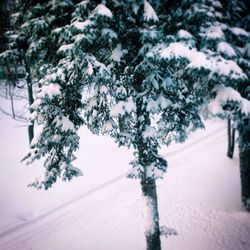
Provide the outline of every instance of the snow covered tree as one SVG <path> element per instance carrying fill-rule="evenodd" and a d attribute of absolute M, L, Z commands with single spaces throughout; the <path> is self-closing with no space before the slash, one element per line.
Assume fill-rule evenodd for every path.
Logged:
<path fill-rule="evenodd" d="M 119 146 L 133 147 L 134 159 L 131 163 L 132 168 L 128 175 L 133 178 L 139 178 L 143 195 L 149 216 L 146 231 L 147 249 L 160 249 L 160 233 L 156 181 L 166 172 L 167 162 L 157 153 L 161 144 L 168 145 L 172 142 L 183 142 L 191 131 L 203 126 L 199 112 L 200 107 L 208 102 L 221 91 L 230 86 L 236 88 L 247 82 L 248 77 L 236 62 L 240 56 L 226 40 L 226 34 L 233 36 L 244 31 L 223 23 L 223 9 L 219 1 L 199 0 L 185 0 L 169 5 L 168 1 L 125 0 L 121 1 L 85 1 L 72 5 L 72 12 L 68 21 L 50 29 L 49 35 L 53 41 L 54 61 L 43 57 L 43 64 L 39 70 L 39 86 L 36 99 L 31 106 L 33 119 L 38 127 L 38 132 L 32 141 L 30 151 L 25 158 L 28 164 L 45 156 L 45 173 L 42 179 L 37 179 L 30 185 L 40 188 L 49 188 L 60 178 L 70 181 L 73 177 L 81 175 L 81 170 L 71 165 L 75 158 L 74 153 L 79 146 L 79 138 L 77 131 L 83 124 L 96 134 L 109 134 Z M 63 6 L 71 1 L 59 1 Z"/>
<path fill-rule="evenodd" d="M 242 197 L 242 201 L 246 209 L 250 212 L 250 124 L 249 107 L 248 109 L 248 115 L 244 114 L 240 114 L 236 116 L 237 120 L 237 125 L 239 136 L 239 154 L 240 164 Z M 246 73 L 250 80 L 250 35 L 249 37 L 250 28 L 249 1 L 244 1 L 246 5 L 245 8 L 243 4 L 241 4 L 244 11 L 245 9 L 245 14 L 241 14 L 236 23 L 239 31 L 241 31 L 238 35 L 236 40 L 238 48 L 240 52 L 241 56 L 237 62 Z M 238 90 L 242 97 L 246 100 L 250 101 L 250 90 L 249 81 L 245 84 L 239 87 Z M 248 32 L 243 32 L 243 28 L 247 31 Z M 244 100 L 243 103 L 247 103 Z M 242 2 L 241 0 L 237 2 Z"/>
<path fill-rule="evenodd" d="M 12 71 L 10 75 L 10 70 L 14 71 L 17 69 L 14 67 L 10 68 L 10 65 L 4 65 L 4 64 L 0 57 L 0 79 L 6 79 L 5 84 L 6 88 L 5 95 L 6 98 L 10 97 L 11 109 L 11 113 L 6 112 L 1 107 L 1 112 L 7 114 L 11 116 L 15 119 L 16 115 L 15 113 L 13 95 L 14 89 L 16 85 L 16 81 L 15 76 L 17 75 L 13 72 Z M 1 1 L 0 6 L 0 20 L 1 24 L 0 31 L 0 53 L 1 53 L 7 49 L 7 40 L 5 36 L 5 32 L 10 28 L 10 19 L 9 17 L 13 7 L 13 1 L 9 1 L 5 0 L 6 1 Z M 2 82 L 1 86 L 4 83 Z M 11 61 L 11 59 L 8 60 Z"/>
<path fill-rule="evenodd" d="M 250 110 L 249 105 L 250 97 L 249 93 L 250 65 L 250 55 L 249 51 L 250 41 L 249 29 L 250 25 L 249 12 L 246 6 L 247 2 L 240 0 L 232 0 L 227 2 L 229 6 L 225 6 L 229 11 L 228 17 L 227 19 L 229 24 L 233 25 L 233 34 L 228 37 L 228 41 L 232 44 L 238 56 L 234 59 L 243 70 L 248 77 L 248 80 L 239 85 L 235 88 L 238 92 L 238 94 L 230 91 L 231 94 L 228 93 L 221 97 L 224 109 L 232 118 L 233 122 L 235 123 L 235 127 L 238 131 L 239 154 L 240 164 L 241 185 L 242 197 L 242 201 L 245 208 L 250 211 L 250 147 Z M 225 102 L 225 95 L 229 99 Z M 238 97 L 240 93 L 241 98 Z"/>
<path fill-rule="evenodd" d="M 208 101 L 215 96 L 217 101 L 220 102 L 228 117 L 233 119 L 236 124 L 239 134 L 240 167 L 241 175 L 242 197 L 243 205 L 249 210 L 249 202 L 250 192 L 249 185 L 250 181 L 249 148 L 249 114 L 249 109 L 245 107 L 250 105 L 246 98 L 246 92 L 249 87 L 249 59 L 248 55 L 249 41 L 249 33 L 242 28 L 234 26 L 234 21 L 242 12 L 243 1 L 238 1 L 232 0 L 229 6 L 239 6 L 233 11 L 222 6 L 220 1 L 201 0 L 199 1 L 188 0 L 182 2 L 181 6 L 173 15 L 174 30 L 182 28 L 188 31 L 192 34 L 196 48 L 200 51 L 197 53 L 189 48 L 186 53 L 186 57 L 189 61 L 189 65 L 186 66 L 184 76 L 191 77 L 196 85 L 197 83 L 196 77 L 203 75 L 202 84 L 196 86 L 201 88 L 200 96 L 206 97 Z M 221 99 L 218 99 L 218 92 Z"/>
<path fill-rule="evenodd" d="M 58 25 L 62 25 L 68 21 L 68 16 L 74 4 L 70 1 L 39 1 L 35 0 L 31 1 L 24 1 L 20 0 L 16 2 L 15 13 L 11 15 L 11 29 L 5 33 L 8 40 L 8 49 L 0 54 L 0 62 L 7 71 L 11 81 L 10 82 L 14 87 L 18 86 L 19 77 L 18 70 L 21 67 L 25 68 L 26 77 L 25 78 L 27 85 L 27 93 L 29 104 L 30 106 L 34 101 L 34 86 L 39 76 L 38 70 L 44 62 L 48 63 L 55 59 L 54 54 L 53 40 L 50 36 L 50 30 Z M 34 135 L 34 126 L 32 121 L 30 121 L 28 128 L 29 141 L 31 142 Z"/>
<path fill-rule="evenodd" d="M 228 0 L 230 1 L 222 2 L 223 6 L 226 10 L 226 15 L 228 23 L 234 26 L 235 26 L 246 29 L 249 27 L 250 23 L 249 15 L 248 11 L 247 4 L 250 4 L 246 1 L 240 0 Z M 244 69 L 249 79 L 249 73 L 248 75 L 249 70 L 244 66 L 245 62 L 244 64 L 245 59 L 242 58 L 244 58 L 246 53 L 247 47 L 246 42 L 247 44 L 248 37 L 245 32 L 241 32 L 240 36 L 236 38 L 235 37 L 231 37 L 229 38 L 230 42 L 234 44 L 236 46 L 240 45 L 240 47 L 238 47 L 238 51 L 241 55 L 240 60 L 237 60 L 238 64 Z M 228 118 L 228 147 L 227 156 L 231 158 L 233 157 L 235 138 L 235 132 L 237 124 L 230 118 Z M 244 89 L 248 86 L 241 86 L 240 91 L 243 96 L 245 96 L 244 92 L 246 91 Z"/>
<path fill-rule="evenodd" d="M 150 218 L 146 231 L 147 249 L 160 249 L 160 234 L 156 184 L 157 178 L 162 178 L 167 166 L 166 160 L 159 155 L 158 151 L 160 144 L 169 144 L 173 141 L 182 142 L 186 139 L 189 132 L 203 126 L 198 113 L 200 101 L 193 93 L 193 85 L 181 80 L 177 75 L 187 59 L 180 57 L 165 58 L 167 48 L 173 42 L 179 40 L 186 42 L 186 37 L 179 34 L 175 36 L 167 34 L 165 28 L 167 18 L 163 4 L 159 1 L 152 1 L 152 5 L 147 1 L 104 1 L 99 4 L 93 1 L 82 1 L 75 6 L 70 23 L 59 28 L 52 30 L 52 34 L 64 38 L 58 41 L 57 59 L 52 67 L 42 67 L 41 71 L 45 70 L 44 77 L 39 81 L 40 87 L 37 94 L 37 98 L 31 106 L 33 116 L 39 127 L 39 132 L 32 142 L 30 151 L 26 158 L 29 163 L 46 155 L 44 178 L 35 181 L 32 185 L 41 188 L 48 188 L 60 177 L 64 180 L 69 180 L 73 177 L 81 174 L 80 170 L 72 166 L 72 162 L 75 158 L 73 152 L 79 147 L 79 138 L 76 131 L 83 123 L 95 134 L 109 134 L 119 146 L 133 147 L 135 159 L 131 162 L 132 168 L 128 176 L 140 179 L 142 192 Z M 159 13 L 159 17 L 152 6 L 153 4 Z"/>

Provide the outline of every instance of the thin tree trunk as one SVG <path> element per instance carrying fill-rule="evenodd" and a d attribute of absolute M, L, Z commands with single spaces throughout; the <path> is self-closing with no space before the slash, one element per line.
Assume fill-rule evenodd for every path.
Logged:
<path fill-rule="evenodd" d="M 12 114 L 12 118 L 15 119 L 16 116 L 15 115 L 14 103 L 13 96 L 14 95 L 11 90 L 12 90 L 12 86 L 14 89 L 16 85 L 16 82 L 14 80 L 14 72 L 13 75 L 10 69 L 10 66 L 9 65 L 5 65 L 4 70 L 5 68 L 6 82 L 6 91 L 8 88 L 8 94 L 10 98 Z M 6 93 L 6 98 L 7 96 L 7 91 Z"/>
<path fill-rule="evenodd" d="M 160 232 L 158 206 L 157 195 L 155 179 L 147 176 L 147 168 L 152 165 L 155 161 L 158 154 L 157 146 L 154 146 L 153 139 L 149 140 L 143 137 L 143 133 L 148 126 L 150 126 L 150 120 L 148 112 L 147 112 L 142 98 L 138 98 L 136 102 L 137 114 L 137 135 L 135 147 L 138 149 L 139 164 L 143 167 L 144 171 L 141 177 L 141 186 L 143 198 L 145 199 L 145 208 L 147 212 L 146 218 L 146 229 L 145 233 L 147 246 L 147 250 L 161 250 Z"/>
<path fill-rule="evenodd" d="M 236 131 L 234 127 L 232 130 L 232 137 L 231 152 L 232 158 L 233 158 L 235 146 L 235 133 Z"/>
<path fill-rule="evenodd" d="M 242 201 L 244 208 L 245 206 L 246 210 L 250 212 L 250 149 L 242 151 L 241 151 L 239 155 L 240 155 L 240 166 L 241 184 Z"/>
<path fill-rule="evenodd" d="M 30 106 L 33 102 L 34 101 L 33 96 L 32 84 L 27 81 L 28 96 L 29 102 L 29 104 Z M 28 134 L 29 138 L 29 142 L 30 144 L 34 136 L 34 123 L 32 120 L 28 126 Z M 32 111 L 31 112 L 32 114 Z"/>
<path fill-rule="evenodd" d="M 235 130 L 233 127 L 232 129 L 231 120 L 232 119 L 228 118 L 227 123 L 227 132 L 228 142 L 227 155 L 229 158 L 233 158 L 234 151 L 235 145 Z"/>
<path fill-rule="evenodd" d="M 246 209 L 246 210 L 250 212 L 250 127 L 246 127 L 241 130 L 239 130 L 239 153 L 240 167 L 241 187 L 241 196 L 243 205 Z"/>
<path fill-rule="evenodd" d="M 147 215 L 146 217 L 147 221 L 147 228 L 145 233 L 146 237 L 147 246 L 147 250 L 161 250 L 160 232 L 159 223 L 158 203 L 157 200 L 157 193 L 155 180 L 151 179 L 147 180 L 141 180 L 142 195 L 145 198 Z"/>
<path fill-rule="evenodd" d="M 16 118 L 15 113 L 14 103 L 12 91 L 11 90 L 12 86 L 10 84 L 8 85 L 9 93 L 10 101 L 11 103 L 12 117 L 14 120 Z"/>
<path fill-rule="evenodd" d="M 231 156 L 231 120 L 229 117 L 227 120 L 227 130 L 228 144 L 227 151 L 227 155 L 229 158 L 233 158 Z"/>
<path fill-rule="evenodd" d="M 31 105 L 34 101 L 33 95 L 32 82 L 30 69 L 28 64 L 26 60 L 24 60 L 25 67 L 26 73 L 27 88 L 28 94 L 29 105 Z M 32 120 L 28 126 L 28 134 L 29 138 L 29 142 L 30 144 L 34 136 L 34 123 Z M 31 111 L 30 111 L 31 113 L 33 112 Z"/>
<path fill-rule="evenodd" d="M 31 124 L 28 125 L 28 132 L 29 140 L 29 144 L 31 144 L 32 140 L 34 137 L 34 124 L 32 121 Z"/>

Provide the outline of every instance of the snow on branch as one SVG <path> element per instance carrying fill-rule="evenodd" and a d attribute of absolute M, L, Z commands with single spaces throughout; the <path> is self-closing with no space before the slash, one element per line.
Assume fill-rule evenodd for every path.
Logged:
<path fill-rule="evenodd" d="M 193 39 L 193 35 L 187 31 L 182 29 L 180 30 L 179 30 L 178 34 L 177 34 L 179 38 L 186 39 Z"/>
<path fill-rule="evenodd" d="M 211 39 L 224 39 L 225 37 L 225 35 L 220 26 L 211 26 L 208 28 L 204 29 L 205 34 L 204 34 L 206 38 Z"/>
<path fill-rule="evenodd" d="M 230 87 L 222 87 L 217 90 L 217 94 L 215 99 L 210 103 L 210 108 L 211 112 L 215 114 L 222 113 L 226 110 L 223 109 L 223 107 L 230 102 L 236 103 L 237 105 L 237 107 L 242 114 L 246 115 L 250 115 L 250 101 L 249 101 L 241 96 L 239 92 Z"/>
<path fill-rule="evenodd" d="M 149 21 L 151 20 L 156 22 L 159 21 L 159 20 L 152 6 L 146 1 L 144 3 L 144 19 L 145 21 Z"/>
<path fill-rule="evenodd" d="M 67 130 L 75 131 L 75 129 L 74 124 L 69 120 L 70 119 L 62 115 L 61 117 L 57 116 L 55 118 L 53 122 L 53 125 L 59 128 L 63 131 L 69 131 Z"/>
<path fill-rule="evenodd" d="M 62 179 L 62 181 L 72 181 L 70 180 L 74 177 L 82 176 L 83 174 L 81 170 L 81 169 L 74 167 L 70 164 L 67 163 L 63 161 L 59 163 L 61 169 L 57 170 L 54 168 L 53 168 L 50 170 L 47 169 L 44 174 L 45 175 L 42 175 L 33 179 L 29 185 L 28 183 L 28 187 L 34 187 L 38 189 L 42 189 L 43 188 L 46 190 L 52 186 L 56 181 L 58 177 Z"/>
<path fill-rule="evenodd" d="M 233 79 L 246 79 L 247 77 L 242 70 L 235 62 L 231 60 L 227 60 L 220 56 L 211 57 L 202 52 L 198 51 L 194 48 L 191 49 L 180 42 L 174 42 L 164 49 L 160 50 L 160 56 L 164 59 L 168 60 L 175 59 L 179 59 L 181 58 L 186 59 L 190 62 L 186 67 L 186 69 L 199 69 L 203 68 L 209 70 L 211 73 L 210 78 L 214 74 L 218 74 L 224 76 L 229 76 Z"/>
<path fill-rule="evenodd" d="M 233 57 L 236 56 L 236 52 L 235 51 L 232 47 L 231 45 L 226 42 L 220 42 L 217 46 L 217 51 L 220 52 L 224 53 L 225 54 L 229 57 Z"/>
<path fill-rule="evenodd" d="M 244 36 L 248 37 L 249 35 L 249 33 L 243 29 L 238 27 L 232 27 L 230 30 L 237 36 Z"/>
<path fill-rule="evenodd" d="M 104 16 L 111 18 L 113 17 L 113 15 L 111 11 L 104 5 L 102 4 L 98 4 L 96 8 L 95 8 L 93 12 L 99 15 Z"/>
<path fill-rule="evenodd" d="M 119 43 L 114 49 L 112 52 L 111 57 L 110 56 L 111 60 L 118 62 L 120 62 L 122 57 L 123 57 L 124 51 L 122 49 L 122 45 Z"/>
<path fill-rule="evenodd" d="M 113 117 L 117 117 L 121 115 L 124 115 L 126 113 L 132 113 L 130 112 L 135 111 L 135 105 L 132 98 L 129 98 L 126 102 L 124 101 L 119 101 L 116 105 L 115 104 L 112 108 L 110 112 L 110 116 Z"/>
<path fill-rule="evenodd" d="M 70 44 L 68 44 L 60 46 L 60 47 L 57 52 L 59 53 L 62 52 L 66 52 L 72 50 L 74 48 L 74 44 L 72 43 Z"/>
<path fill-rule="evenodd" d="M 177 58 L 175 59 L 177 59 L 181 57 L 186 58 L 190 60 L 192 59 L 193 55 L 193 54 L 197 53 L 197 50 L 195 49 L 190 49 L 183 44 L 178 42 L 173 42 L 175 43 L 172 43 L 167 47 L 161 50 L 160 52 L 160 56 L 165 59 Z"/>
<path fill-rule="evenodd" d="M 87 19 L 88 20 L 86 20 L 82 22 L 78 21 L 74 21 L 71 25 L 73 27 L 78 30 L 82 31 L 87 27 L 93 24 L 93 23 L 92 21 Z"/>
<path fill-rule="evenodd" d="M 55 84 L 50 83 L 52 84 L 44 85 L 41 89 L 41 90 L 37 95 L 37 97 L 41 99 L 45 98 L 46 95 L 49 99 L 51 99 L 55 96 L 57 96 L 61 94 L 61 89 L 60 85 L 53 83 Z"/>

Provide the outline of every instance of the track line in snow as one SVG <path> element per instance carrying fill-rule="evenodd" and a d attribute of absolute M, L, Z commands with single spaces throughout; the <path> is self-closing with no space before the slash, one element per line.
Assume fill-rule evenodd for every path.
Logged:
<path fill-rule="evenodd" d="M 118 227 L 126 223 L 130 223 L 129 228 L 137 227 L 142 223 L 136 220 L 141 214 L 141 210 L 135 210 L 139 209 L 138 200 L 131 199 L 131 194 L 133 194 L 133 185 L 127 185 L 128 183 L 122 181 L 125 175 L 121 175 L 119 180 L 110 183 L 109 187 L 105 186 L 105 189 L 100 188 L 95 192 L 88 191 L 84 193 L 91 193 L 86 198 L 81 200 L 80 195 L 73 208 L 68 200 L 67 210 L 62 203 L 60 211 L 53 212 L 51 215 L 45 216 L 42 220 L 30 227 L 25 228 L 25 230 L 14 233 L 5 238 L 0 247 L 5 250 L 25 250 L 29 249 L 42 250 L 47 248 L 55 250 L 63 250 L 72 249 L 76 250 L 89 249 L 108 249 L 113 250 L 118 249 L 122 250 L 129 249 L 144 249 L 142 243 L 144 239 L 142 229 L 136 229 L 136 234 L 130 235 L 130 240 L 126 239 L 131 245 L 122 244 L 117 247 L 117 244 L 123 240 L 124 236 L 120 233 Z M 223 211 L 211 209 L 204 203 L 198 206 L 186 203 L 179 194 L 173 196 L 168 196 L 162 200 L 161 209 L 164 209 L 165 214 L 161 211 L 162 216 L 161 219 L 164 224 L 175 227 L 178 225 L 177 230 L 181 239 L 169 238 L 167 243 L 162 241 L 163 246 L 167 246 L 174 250 L 192 249 L 247 250 L 249 245 L 249 224 L 239 222 L 239 217 L 243 216 L 242 221 L 248 219 L 237 212 Z M 184 152 L 180 155 L 180 159 L 187 154 L 190 161 L 187 167 L 182 168 L 182 163 L 178 160 L 176 155 L 169 157 L 176 162 L 175 172 L 172 172 L 166 182 L 174 184 L 175 180 L 180 180 L 182 175 L 187 172 L 191 172 L 199 166 L 192 164 L 197 148 L 211 148 L 212 144 L 225 139 L 225 134 L 221 133 L 214 134 L 213 130 L 210 138 L 204 139 L 204 136 L 198 140 L 197 146 L 193 148 L 188 145 L 182 150 L 177 149 Z M 109 230 L 103 232 L 103 226 L 108 224 Z M 162 194 L 169 193 L 164 190 L 162 186 L 159 190 Z M 242 241 L 235 242 L 235 236 L 238 233 L 237 239 Z M 110 211 L 103 216 L 103 211 Z M 134 218 L 131 220 L 126 221 L 126 218 Z M 112 210 L 113 206 L 116 207 L 115 211 Z M 223 150 L 216 153 L 221 154 Z M 110 195 L 110 190 L 114 191 Z M 138 241 L 138 237 L 143 238 Z M 124 215 L 125 211 L 129 214 Z M 131 214 L 129 210 L 133 210 Z M 85 238 L 85 242 L 81 240 Z M 177 245 L 176 241 L 180 241 Z M 117 210 L 117 203 L 119 206 Z M 121 219 L 121 212 L 123 215 Z"/>
<path fill-rule="evenodd" d="M 95 193 L 102 189 L 115 183 L 126 177 L 126 173 L 123 174 L 118 176 L 97 186 L 90 190 L 70 200 L 59 205 L 40 215 L 35 218 L 18 225 L 0 233 L 0 239 L 2 239 L 23 229 L 38 223 L 39 222 L 48 217 L 79 201 L 82 199 Z M 182 152 L 188 149 L 192 146 L 197 144 L 202 143 L 208 139 L 211 139 L 212 135 L 215 135 L 221 132 L 222 132 L 225 127 L 224 125 L 211 132 L 207 135 L 195 140 L 195 141 L 186 144 L 180 148 L 166 153 L 167 157 L 171 156 L 171 157 L 178 153 Z M 180 175 L 182 175 L 187 169 L 180 171 L 177 172 L 180 174 L 174 174 L 176 175 L 169 177 L 171 181 Z"/>
<path fill-rule="evenodd" d="M 184 146 L 179 148 L 180 149 L 171 150 L 165 154 L 168 156 L 171 156 L 183 151 L 187 150 L 188 148 L 197 144 L 204 141 L 204 140 L 211 139 L 211 136 L 212 134 L 215 135 L 221 132 L 225 129 L 225 126 L 222 126 L 217 129 L 211 132 L 207 135 L 190 143 L 185 144 Z"/>
<path fill-rule="evenodd" d="M 183 157 L 183 155 L 180 155 L 181 160 L 176 160 L 176 156 L 174 152 L 170 154 L 166 153 L 166 157 L 169 161 L 175 159 L 175 163 L 174 166 L 170 165 L 172 166 L 171 169 L 168 169 L 167 172 L 165 179 L 166 179 L 168 183 L 171 182 L 177 178 L 184 175 L 186 173 L 192 169 L 198 167 L 191 164 L 188 164 L 184 162 L 181 164 Z M 213 140 L 217 140 L 221 139 L 224 135 L 223 134 L 219 134 L 218 132 L 222 132 L 224 130 L 218 130 L 216 134 L 213 136 Z M 188 146 L 184 148 L 181 149 L 183 150 L 178 149 L 178 153 L 180 154 L 185 153 L 183 154 L 187 153 L 186 151 L 190 148 L 188 144 Z M 192 145 L 206 142 L 206 140 L 204 140 L 209 138 L 205 138 L 202 140 L 197 141 L 193 144 L 192 142 Z M 195 157 L 197 153 L 195 152 L 191 152 L 188 156 L 189 156 L 189 158 Z"/>
<path fill-rule="evenodd" d="M 56 213 L 66 207 L 86 197 L 91 195 L 99 190 L 104 188 L 112 184 L 117 182 L 126 176 L 126 174 L 122 174 L 88 191 L 60 205 L 59 205 L 48 211 L 29 221 L 27 221 L 14 227 L 0 233 L 0 239 L 5 237 L 18 231 L 22 229 L 32 225 L 55 213 Z"/>

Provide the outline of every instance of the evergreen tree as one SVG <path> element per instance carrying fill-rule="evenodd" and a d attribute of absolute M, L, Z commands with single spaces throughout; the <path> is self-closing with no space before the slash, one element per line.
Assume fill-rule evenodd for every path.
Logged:
<path fill-rule="evenodd" d="M 158 153 L 160 144 L 169 144 L 173 141 L 182 142 L 186 139 L 189 132 L 203 126 L 198 113 L 200 102 L 193 93 L 193 85 L 177 77 L 179 71 L 187 60 L 181 57 L 167 59 L 162 55 L 164 49 L 174 41 L 181 40 L 185 44 L 187 39 L 179 34 L 166 36 L 165 24 L 167 17 L 164 13 L 165 9 L 159 1 L 155 2 L 155 8 L 159 9 L 160 16 L 156 15 L 155 11 L 148 1 L 109 1 L 98 4 L 92 1 L 83 1 L 76 5 L 69 24 L 51 32 L 63 39 L 57 39 L 60 46 L 57 52 L 58 60 L 53 67 L 48 68 L 42 67 L 46 72 L 44 77 L 38 83 L 42 86 L 38 91 L 37 98 L 31 107 L 34 111 L 34 117 L 39 126 L 40 133 L 32 143 L 30 153 L 26 156 L 29 163 L 46 155 L 44 179 L 34 181 L 33 185 L 39 188 L 43 187 L 48 188 L 60 177 L 64 180 L 69 180 L 73 177 L 81 174 L 80 170 L 72 166 L 72 162 L 75 158 L 73 153 L 78 147 L 80 141 L 76 131 L 83 123 L 94 133 L 110 134 L 119 146 L 133 147 L 135 159 L 131 162 L 132 168 L 129 177 L 140 178 L 142 191 L 146 205 L 152 216 L 150 226 L 146 229 L 147 249 L 160 249 L 160 237 L 159 220 L 156 187 L 156 179 L 161 178 L 166 170 L 167 163 Z"/>
<path fill-rule="evenodd" d="M 49 63 L 55 59 L 54 54 L 53 40 L 50 35 L 50 30 L 58 25 L 66 23 L 70 12 L 73 6 L 71 1 L 23 1 L 16 1 L 15 13 L 11 15 L 10 22 L 11 20 L 11 29 L 5 33 L 8 41 L 8 49 L 0 54 L 0 63 L 6 70 L 10 79 L 11 84 L 15 87 L 18 86 L 19 77 L 18 70 L 21 67 L 25 68 L 26 77 L 25 78 L 27 85 L 27 93 L 29 104 L 30 106 L 34 101 L 34 87 L 40 75 L 38 70 L 44 62 Z M 30 144 L 34 135 L 34 126 L 31 120 L 28 127 L 29 140 Z"/>
<path fill-rule="evenodd" d="M 189 60 L 190 64 L 186 67 L 190 70 L 185 70 L 185 74 L 196 82 L 198 81 L 192 77 L 205 76 L 201 85 L 197 85 L 203 88 L 202 92 L 199 91 L 200 96 L 206 97 L 208 101 L 215 95 L 217 100 L 225 111 L 228 118 L 233 119 L 239 134 L 240 168 L 241 174 L 242 198 L 243 204 L 248 211 L 249 205 L 250 190 L 249 185 L 250 181 L 249 148 L 249 132 L 250 128 L 249 119 L 249 104 L 247 95 L 249 88 L 249 38 L 249 33 L 245 30 L 235 25 L 239 25 L 239 19 L 245 10 L 243 1 L 232 0 L 227 2 L 226 6 L 223 6 L 220 1 L 201 0 L 199 1 L 188 0 L 182 2 L 181 7 L 173 14 L 175 27 L 176 30 L 183 28 L 188 31 L 195 37 L 196 47 L 202 54 L 202 56 L 192 54 Z M 201 65 L 198 71 L 192 69 L 194 65 Z"/>
<path fill-rule="evenodd" d="M 156 183 L 157 178 L 162 178 L 168 163 L 157 153 L 161 144 L 168 145 L 172 142 L 183 142 L 191 131 L 203 127 L 199 110 L 215 96 L 224 109 L 229 109 L 227 103 L 232 103 L 236 121 L 243 121 L 242 116 L 248 116 L 248 112 L 244 108 L 245 99 L 238 94 L 237 90 L 246 85 L 248 78 L 243 68 L 238 65 L 242 55 L 240 47 L 242 37 L 248 38 L 248 33 L 241 29 L 229 25 L 223 14 L 223 9 L 220 1 L 198 0 L 184 0 L 179 2 L 138 0 L 134 1 L 84 1 L 77 3 L 66 1 L 47 1 L 44 14 L 39 10 L 36 17 L 23 24 L 21 28 L 38 27 L 38 32 L 31 32 L 28 38 L 28 52 L 35 58 L 36 66 L 35 76 L 39 79 L 36 99 L 31 106 L 32 116 L 38 127 L 38 133 L 32 141 L 30 152 L 25 158 L 29 164 L 45 155 L 45 172 L 42 179 L 37 179 L 30 185 L 40 188 L 49 188 L 60 178 L 70 181 L 73 177 L 81 175 L 81 170 L 71 165 L 75 158 L 74 153 L 79 147 L 79 138 L 77 131 L 83 124 L 96 134 L 109 134 L 119 146 L 133 147 L 134 159 L 131 163 L 132 167 L 128 177 L 139 178 L 143 196 L 151 216 L 149 226 L 146 230 L 147 249 L 160 249 L 160 233 Z M 240 45 L 231 43 L 236 35 Z M 47 44 L 46 46 L 37 47 L 30 42 L 34 40 L 36 45 Z M 233 92 L 237 98 L 231 99 Z M 224 99 L 226 93 L 232 93 Z"/>
<path fill-rule="evenodd" d="M 240 56 L 237 61 L 240 66 L 246 73 L 250 80 L 250 39 L 249 35 L 250 29 L 249 1 L 237 0 L 229 0 L 229 6 L 226 6 L 230 13 L 231 20 L 227 20 L 234 23 L 238 32 L 234 37 L 231 37 L 232 41 L 238 49 Z M 243 204 L 248 211 L 250 211 L 250 117 L 244 112 L 237 113 L 234 108 L 234 117 L 236 120 L 236 126 L 238 130 L 239 138 L 239 152 L 240 166 L 241 182 L 242 200 Z M 239 104 L 240 108 L 246 111 L 246 100 L 250 101 L 250 92 L 249 79 L 246 83 L 241 85 L 237 89 L 242 96 L 245 100 Z M 249 107 L 248 112 L 249 114 Z"/>

